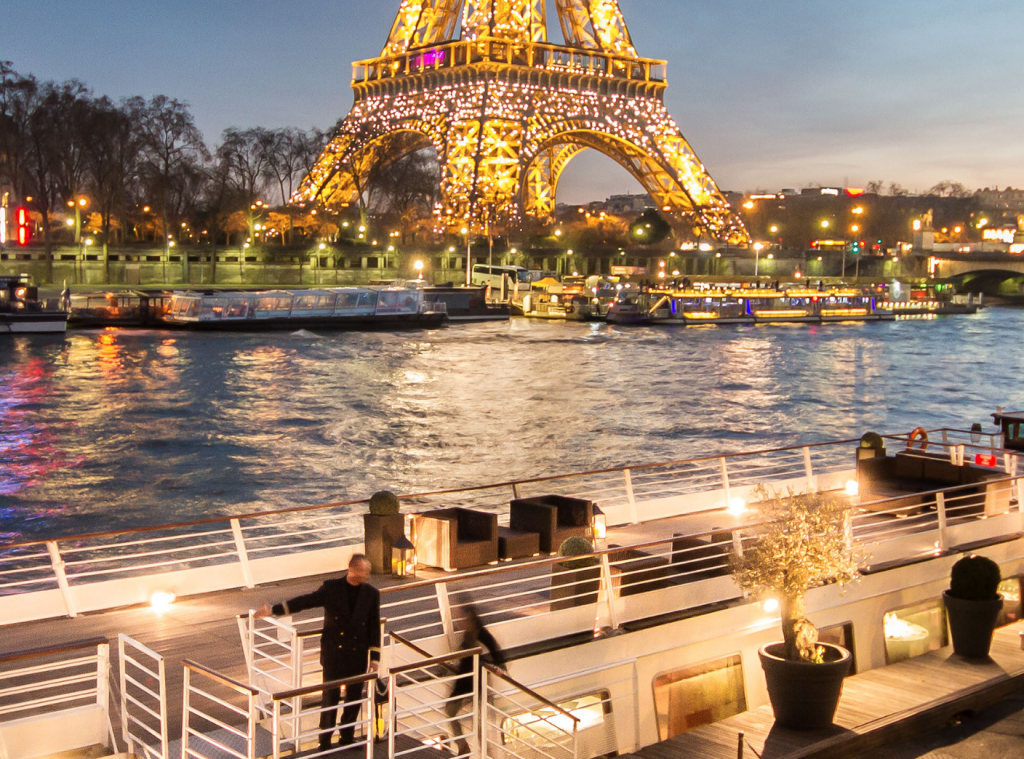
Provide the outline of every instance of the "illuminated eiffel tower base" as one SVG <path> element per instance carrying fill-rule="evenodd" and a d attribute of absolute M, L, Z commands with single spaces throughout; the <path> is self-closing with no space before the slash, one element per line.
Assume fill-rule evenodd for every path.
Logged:
<path fill-rule="evenodd" d="M 354 63 L 355 104 L 292 200 L 335 208 L 356 202 L 375 164 L 424 148 L 435 148 L 442 170 L 438 227 L 476 230 L 525 215 L 545 221 L 553 214 L 559 178 L 570 160 L 588 147 L 599 151 L 626 168 L 650 194 L 679 234 L 744 244 L 749 236 L 664 106 L 665 62 L 638 57 L 616 0 L 554 0 L 565 44 L 547 42 L 546 0 L 404 0 L 381 57 Z"/>

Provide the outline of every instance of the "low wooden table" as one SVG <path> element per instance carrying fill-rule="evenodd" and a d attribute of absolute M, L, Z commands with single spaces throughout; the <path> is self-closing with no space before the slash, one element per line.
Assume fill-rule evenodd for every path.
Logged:
<path fill-rule="evenodd" d="M 539 533 L 514 530 L 508 527 L 499 526 L 498 533 L 499 559 L 508 560 L 531 557 L 540 554 L 540 537 Z"/>

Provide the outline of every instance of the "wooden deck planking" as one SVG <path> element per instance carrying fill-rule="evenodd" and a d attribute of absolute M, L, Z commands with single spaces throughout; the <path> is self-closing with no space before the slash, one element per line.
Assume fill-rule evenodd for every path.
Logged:
<path fill-rule="evenodd" d="M 1024 653 L 1021 649 L 1020 636 L 1024 623 L 1017 623 L 995 632 L 990 660 L 983 662 L 970 662 L 954 655 L 950 646 L 903 662 L 849 677 L 845 682 L 834 726 L 831 730 L 806 733 L 776 727 L 770 706 L 763 706 L 691 731 L 643 749 L 632 756 L 638 759 L 675 759 L 686 756 L 728 759 L 736 759 L 738 734 L 742 730 L 748 744 L 764 759 L 839 759 L 875 748 L 883 741 L 905 738 L 919 731 L 943 724 L 953 714 L 990 705 L 1024 686 Z"/>

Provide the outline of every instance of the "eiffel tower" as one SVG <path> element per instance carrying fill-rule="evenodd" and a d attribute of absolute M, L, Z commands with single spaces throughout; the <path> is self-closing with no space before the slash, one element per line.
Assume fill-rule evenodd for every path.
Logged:
<path fill-rule="evenodd" d="M 547 0 L 404 0 L 380 57 L 353 63 L 354 105 L 292 200 L 299 202 L 319 202 L 330 208 L 354 203 L 365 188 L 372 165 L 422 148 L 435 148 L 442 168 L 438 227 L 478 229 L 525 214 L 546 221 L 554 211 L 558 181 L 568 162 L 586 148 L 596 149 L 626 168 L 643 185 L 682 237 L 701 236 L 737 244 L 749 242 L 748 235 L 663 104 L 666 62 L 639 57 L 616 0 L 554 0 L 565 44 L 548 42 Z"/>

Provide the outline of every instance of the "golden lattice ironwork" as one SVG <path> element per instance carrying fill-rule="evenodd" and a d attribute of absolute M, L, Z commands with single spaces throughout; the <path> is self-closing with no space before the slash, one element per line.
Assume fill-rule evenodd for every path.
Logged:
<path fill-rule="evenodd" d="M 747 233 L 664 106 L 665 62 L 638 56 L 616 0 L 555 0 L 565 45 L 548 42 L 545 0 L 404 0 L 380 58 L 354 63 L 355 104 L 296 195 L 295 201 L 320 201 L 329 207 L 354 202 L 363 192 L 371 167 L 386 154 L 434 147 L 442 167 L 440 226 L 480 228 L 498 218 L 512 219 L 524 214 L 544 220 L 553 213 L 558 180 L 568 161 L 587 147 L 604 153 L 630 171 L 681 231 L 741 244 L 748 241 Z"/>

